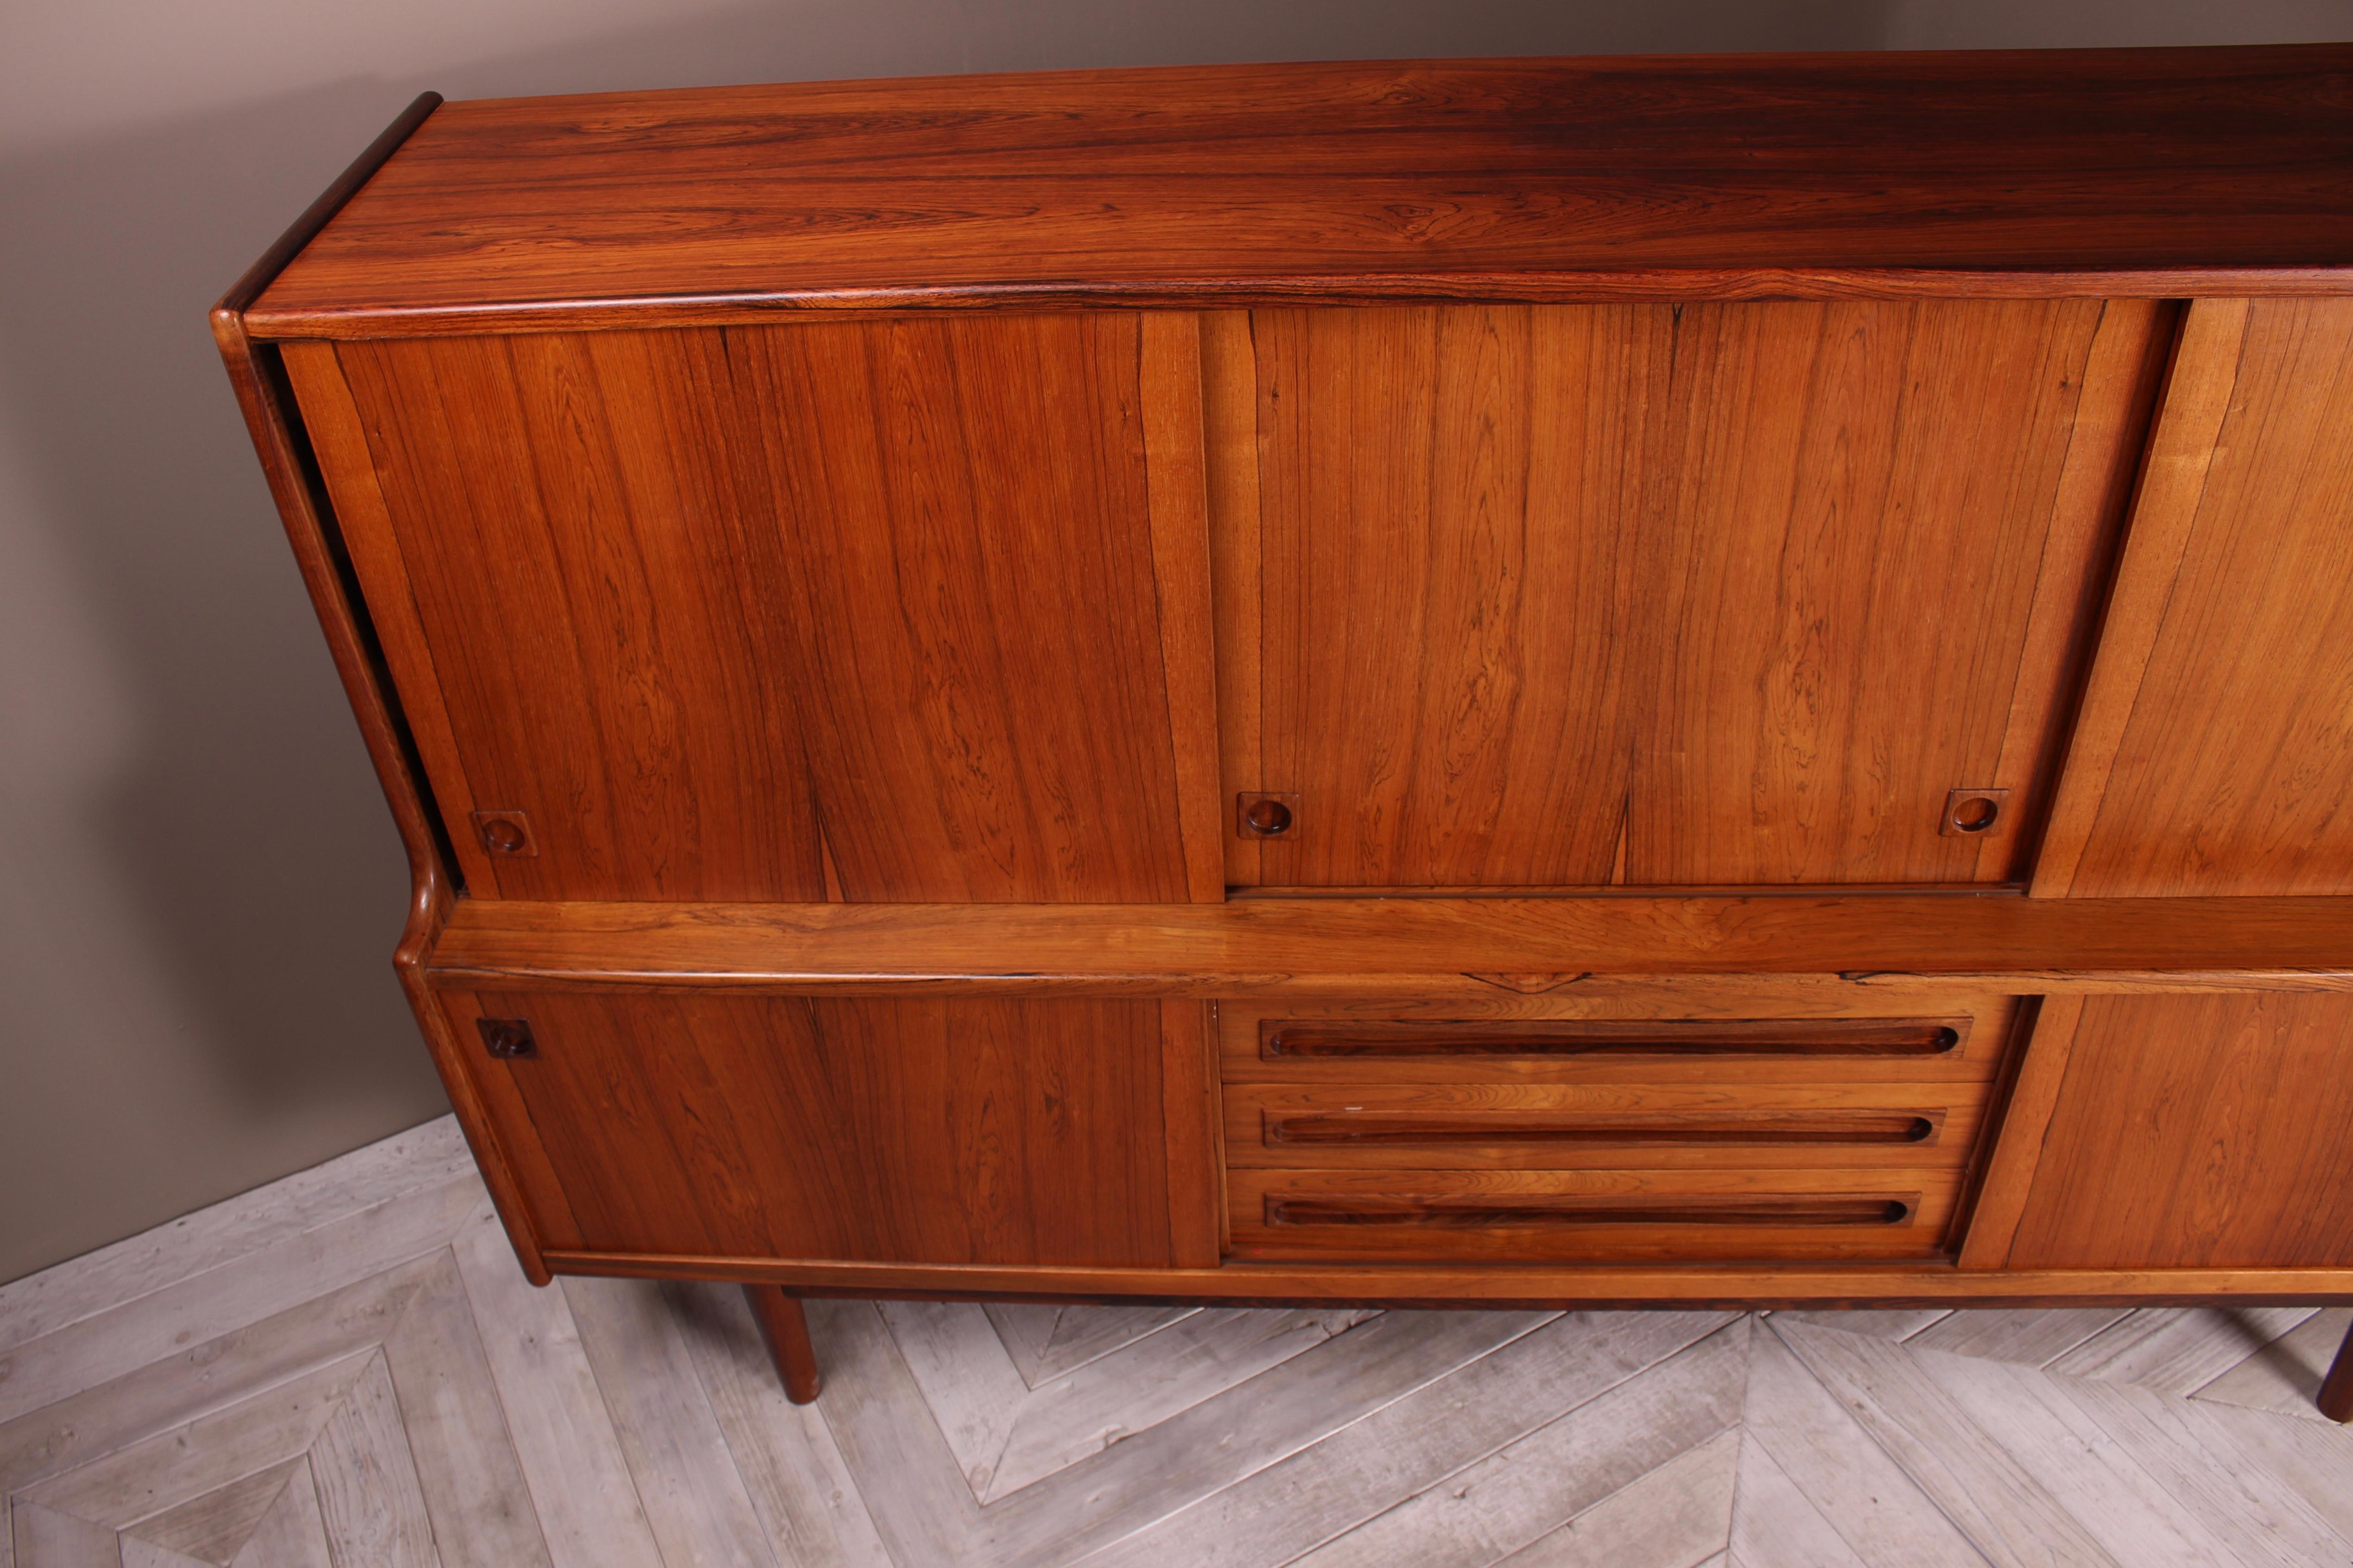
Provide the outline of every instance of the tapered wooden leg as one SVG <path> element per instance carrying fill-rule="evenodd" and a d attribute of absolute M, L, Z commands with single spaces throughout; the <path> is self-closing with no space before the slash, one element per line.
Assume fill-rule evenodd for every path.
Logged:
<path fill-rule="evenodd" d="M 2333 1420 L 2342 1423 L 2353 1423 L 2353 1327 L 2349 1329 L 2322 1384 L 2316 1402 L 2320 1411 Z"/>
<path fill-rule="evenodd" d="M 801 1301 L 778 1286 L 745 1285 L 744 1290 L 764 1341 L 776 1365 L 789 1400 L 801 1405 L 813 1402 L 820 1392 L 821 1381 Z"/>

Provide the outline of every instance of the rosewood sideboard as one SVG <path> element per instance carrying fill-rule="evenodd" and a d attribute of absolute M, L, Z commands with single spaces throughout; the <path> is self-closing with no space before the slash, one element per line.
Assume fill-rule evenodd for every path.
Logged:
<path fill-rule="evenodd" d="M 744 1281 L 797 1398 L 816 1392 L 799 1296 L 1617 1305 L 2353 1302 L 2353 45 L 2266 48 L 1271 65 L 759 87 L 414 105 L 220 303 L 212 322 L 415 869 L 398 973 L 525 1270 Z M 2353 1366 L 2341 1355 L 2321 1402 L 2353 1417 Z"/>

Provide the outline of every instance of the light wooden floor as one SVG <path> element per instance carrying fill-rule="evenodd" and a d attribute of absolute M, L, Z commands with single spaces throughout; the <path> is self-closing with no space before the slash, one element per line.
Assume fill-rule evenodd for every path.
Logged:
<path fill-rule="evenodd" d="M 1248 1564 L 1829 1568 L 2009 1564 L 2322 1564 L 2353 1563 L 2353 1435 L 2318 1419 L 2307 1403 L 2348 1314 L 2292 1310 L 1809 1314 L 1261 1311 L 811 1303 L 828 1392 L 807 1410 L 783 1400 L 735 1290 L 576 1280 L 543 1291 L 523 1284 L 452 1125 L 443 1121 L 0 1290 L 0 1568 L 656 1565 Z"/>

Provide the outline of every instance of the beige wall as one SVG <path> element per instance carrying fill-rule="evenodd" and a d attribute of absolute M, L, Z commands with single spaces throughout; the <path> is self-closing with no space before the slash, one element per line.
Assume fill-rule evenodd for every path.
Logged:
<path fill-rule="evenodd" d="M 27 1272 L 433 1116 L 443 1105 L 387 968 L 405 895 L 404 866 L 205 330 L 203 308 L 410 96 L 427 86 L 458 97 L 848 76 L 1243 59 L 1680 50 L 2263 41 L 2353 37 L 2353 0 L 815 0 L 760 5 L 649 0 L 411 0 L 396 5 L 291 0 L 80 0 L 0 6 L 0 1280 Z"/>

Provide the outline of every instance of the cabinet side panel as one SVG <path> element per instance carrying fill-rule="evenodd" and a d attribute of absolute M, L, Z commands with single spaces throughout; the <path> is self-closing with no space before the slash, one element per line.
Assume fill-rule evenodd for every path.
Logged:
<path fill-rule="evenodd" d="M 2353 300 L 2260 300 L 2246 306 L 2226 404 L 2199 487 L 2180 499 L 2195 508 L 2176 570 L 2151 602 L 2162 610 L 2069 892 L 2083 897 L 2353 893 Z"/>
<path fill-rule="evenodd" d="M 1163 1013 L 1156 1002 L 659 997 L 485 991 L 470 999 L 481 1016 L 526 1022 L 533 1054 L 485 1066 L 512 1086 L 489 1099 L 502 1115 L 524 1114 L 587 1251 L 851 1261 L 1157 1266 L 1170 1263 L 1170 1213 L 1162 1099 Z M 466 996 L 448 1001 L 460 1034 L 476 1031 Z"/>
<path fill-rule="evenodd" d="M 2009 1263 L 2014 1268 L 2321 1266 L 2353 1265 L 2353 997 L 2221 994 L 2198 997 L 2088 997 Z"/>

